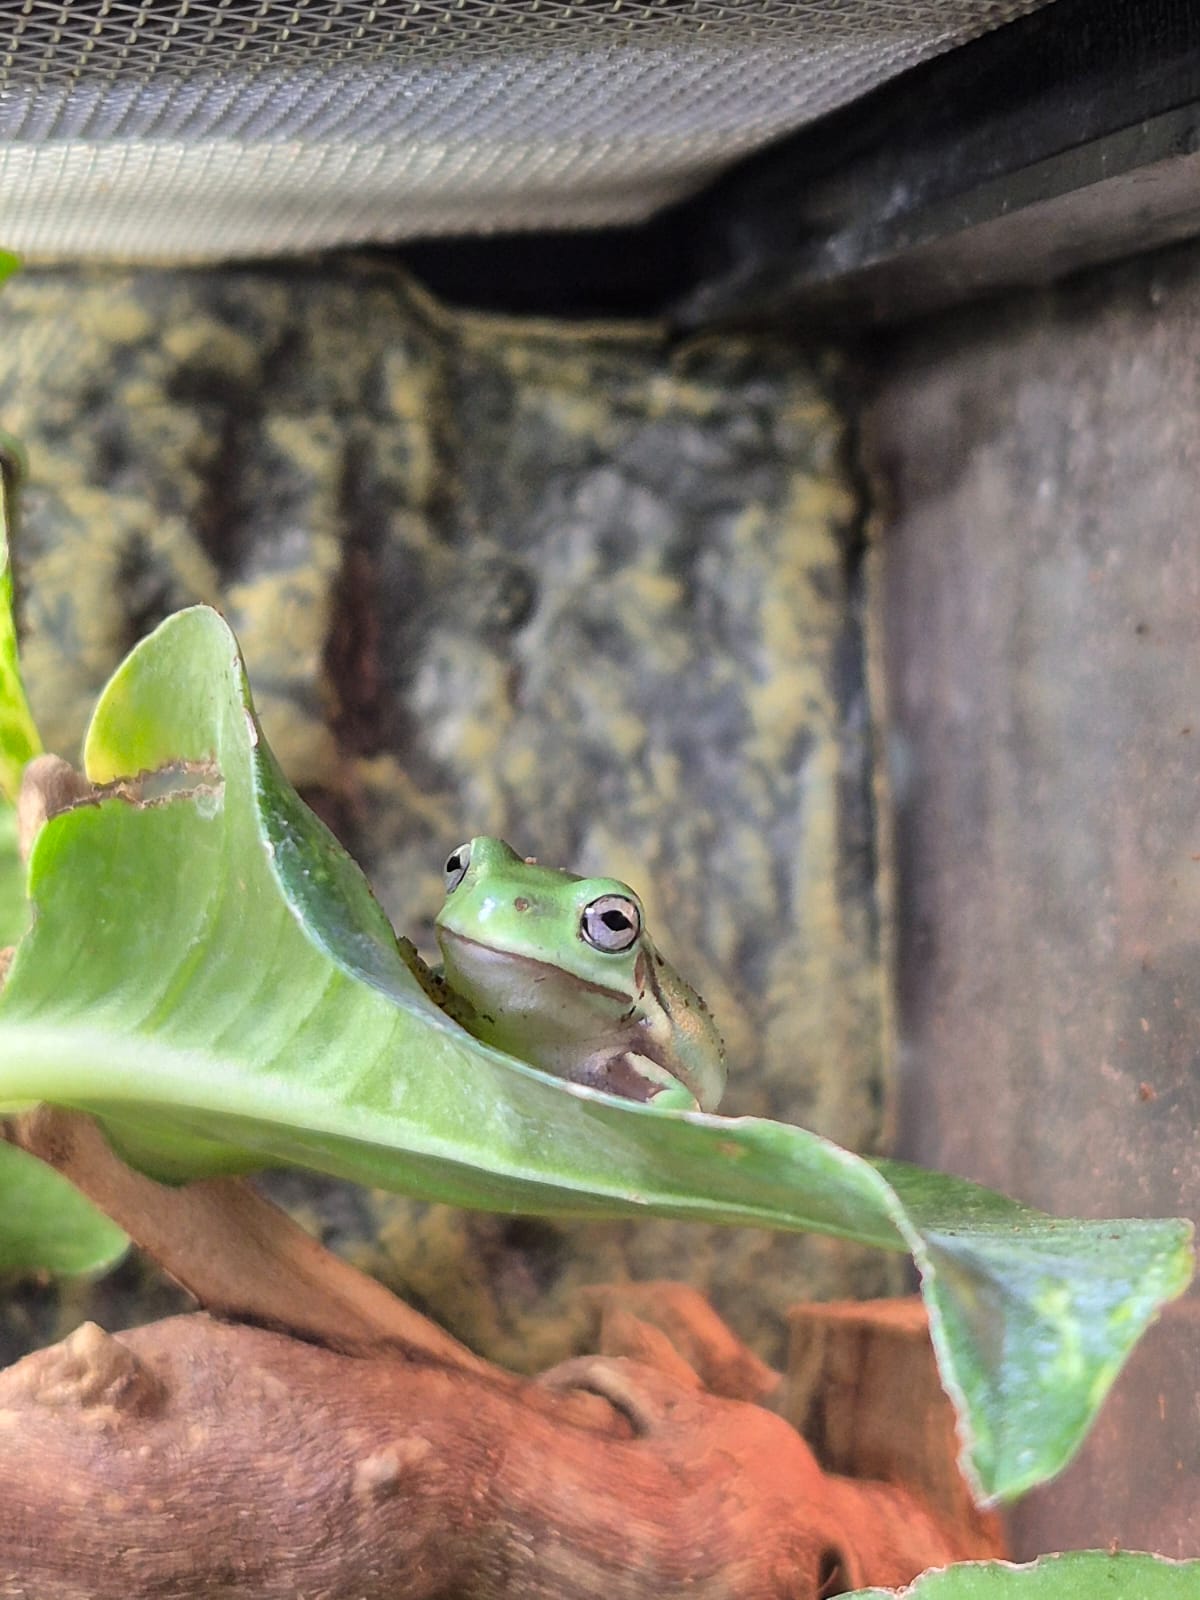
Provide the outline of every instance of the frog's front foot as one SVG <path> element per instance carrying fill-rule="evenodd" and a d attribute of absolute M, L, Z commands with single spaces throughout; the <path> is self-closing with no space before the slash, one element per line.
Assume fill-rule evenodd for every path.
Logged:
<path fill-rule="evenodd" d="M 683 1084 L 677 1081 L 673 1084 L 656 1090 L 649 1096 L 647 1103 L 658 1109 L 669 1110 L 696 1111 L 700 1109 L 697 1099 Z"/>
<path fill-rule="evenodd" d="M 610 1091 L 640 1100 L 659 1109 L 694 1111 L 700 1109 L 697 1097 L 683 1080 L 665 1066 L 640 1052 L 627 1051 L 608 1063 L 612 1079 L 608 1086 Z"/>

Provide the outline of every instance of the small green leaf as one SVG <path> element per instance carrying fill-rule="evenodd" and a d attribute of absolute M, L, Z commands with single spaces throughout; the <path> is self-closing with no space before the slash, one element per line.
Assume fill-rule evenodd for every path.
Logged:
<path fill-rule="evenodd" d="M 1144 1553 L 1085 1551 L 1043 1557 L 1032 1563 L 1020 1566 L 1002 1562 L 964 1563 L 927 1572 L 901 1590 L 867 1589 L 846 1596 L 846 1600 L 1006 1600 L 1196 1600 L 1200 1593 L 1200 1561 L 1174 1561 Z"/>
<path fill-rule="evenodd" d="M 19 258 L 10 252 L 0 250 L 0 285 L 17 270 L 19 264 Z"/>
<path fill-rule="evenodd" d="M 97 1272 L 113 1264 L 124 1252 L 128 1243 L 123 1233 L 53 1169 L 19 1149 L 0 1140 L 0 1272 L 25 1272 L 41 1270 L 70 1275 Z"/>
<path fill-rule="evenodd" d="M 15 944 L 26 930 L 29 920 L 29 908 L 25 891 L 25 868 L 19 857 L 16 809 L 0 800 L 0 950 Z"/>
<path fill-rule="evenodd" d="M 0 434 L 0 794 L 15 802 L 25 764 L 41 751 L 40 740 L 26 699 L 20 674 L 13 606 L 13 592 L 8 547 L 17 457 L 10 441 Z M 4 261 L 0 257 L 0 280 L 4 275 Z"/>
<path fill-rule="evenodd" d="M 97 1113 L 120 1149 L 148 1172 L 173 1181 L 276 1164 L 304 1165 L 376 1186 L 476 1208 L 569 1216 L 655 1215 L 834 1234 L 916 1256 L 942 1374 L 962 1419 L 965 1465 L 988 1496 L 1010 1497 L 1059 1469 L 1072 1454 L 1119 1365 L 1163 1301 L 1182 1291 L 1192 1271 L 1185 1222 L 1061 1223 L 965 1183 L 894 1163 L 870 1164 L 803 1130 L 768 1121 L 660 1111 L 563 1084 L 474 1040 L 435 1007 L 358 870 L 284 782 L 257 725 L 235 640 L 216 613 L 200 608 L 170 618 L 117 669 L 96 710 L 85 751 L 89 777 L 98 784 L 147 773 L 150 780 L 58 815 L 40 831 L 29 866 L 36 921 L 18 949 L 0 1004 L 0 1103 L 43 1099 Z"/>

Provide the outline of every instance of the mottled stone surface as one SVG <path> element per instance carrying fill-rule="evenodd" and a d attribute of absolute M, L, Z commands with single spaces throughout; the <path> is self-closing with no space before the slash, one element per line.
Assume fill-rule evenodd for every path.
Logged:
<path fill-rule="evenodd" d="M 1058 1214 L 1200 1216 L 1200 546 L 1200 251 L 1187 249 L 914 330 L 891 352 L 868 432 L 883 502 L 894 510 L 880 542 L 877 599 L 897 847 L 896 937 L 902 1154 L 995 1185 Z M 1194 1294 L 1150 1336 L 1116 1389 L 1077 1465 L 1021 1506 L 1015 1521 L 1020 1551 L 1109 1544 L 1200 1556 L 1199 1301 Z"/>
<path fill-rule="evenodd" d="M 447 315 L 384 267 L 347 264 L 187 273 L 25 273 L 0 294 L 0 425 L 24 438 L 32 464 L 18 558 L 29 687 L 50 746 L 73 754 L 95 693 L 127 647 L 170 610 L 199 599 L 219 603 L 241 636 L 266 729 L 290 774 L 367 867 L 393 920 L 430 955 L 442 859 L 465 836 L 491 831 L 547 861 L 625 877 L 643 892 L 661 944 L 710 1000 L 728 1040 L 732 1073 L 725 1109 L 794 1119 L 859 1149 L 877 1148 L 883 1128 L 881 1001 L 867 723 L 854 570 L 859 510 L 842 467 L 843 430 L 812 361 L 776 342 L 711 342 L 672 352 L 654 329 L 506 324 Z M 492 1357 L 539 1367 L 582 1341 L 581 1284 L 628 1275 L 690 1276 L 767 1354 L 779 1353 L 782 1308 L 798 1296 L 881 1292 L 895 1264 L 839 1243 L 673 1224 L 581 1226 L 459 1213 L 288 1176 L 273 1185 L 340 1245 Z"/>

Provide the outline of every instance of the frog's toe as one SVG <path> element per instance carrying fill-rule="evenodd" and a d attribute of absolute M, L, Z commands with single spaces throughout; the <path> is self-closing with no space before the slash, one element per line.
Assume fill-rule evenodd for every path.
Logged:
<path fill-rule="evenodd" d="M 657 1109 L 694 1111 L 700 1108 L 694 1095 L 681 1083 L 677 1083 L 658 1089 L 649 1098 L 648 1103 Z"/>

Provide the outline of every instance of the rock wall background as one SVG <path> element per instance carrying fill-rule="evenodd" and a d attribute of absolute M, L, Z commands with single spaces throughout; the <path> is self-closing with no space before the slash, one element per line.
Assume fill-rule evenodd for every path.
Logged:
<path fill-rule="evenodd" d="M 671 348 L 657 328 L 508 323 L 447 313 L 386 266 L 350 261 L 188 272 L 27 270 L 0 294 L 0 425 L 25 441 L 32 466 L 16 553 L 28 686 L 49 747 L 74 757 L 94 695 L 128 647 L 170 611 L 202 599 L 221 607 L 240 636 L 267 733 L 291 777 L 366 867 L 392 920 L 430 956 L 444 855 L 465 837 L 488 831 L 549 862 L 624 877 L 642 891 L 661 944 L 709 999 L 729 1042 L 727 1110 L 796 1120 L 860 1151 L 880 1149 L 888 1124 L 871 756 L 861 631 L 861 515 L 828 365 L 773 337 Z M 780 1358 L 784 1307 L 798 1297 L 880 1293 L 897 1282 L 898 1263 L 838 1242 L 667 1223 L 582 1225 L 468 1214 L 286 1173 L 267 1183 L 319 1232 L 493 1359 L 536 1369 L 582 1346 L 588 1325 L 578 1288 L 628 1275 L 690 1277 L 767 1356 Z M 167 1292 L 132 1262 L 102 1286 L 30 1289 L 13 1308 L 0 1356 L 58 1334 L 87 1310 L 110 1328 L 157 1313 Z"/>

